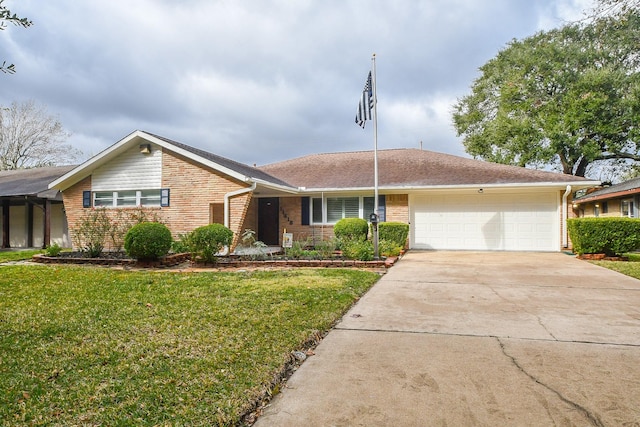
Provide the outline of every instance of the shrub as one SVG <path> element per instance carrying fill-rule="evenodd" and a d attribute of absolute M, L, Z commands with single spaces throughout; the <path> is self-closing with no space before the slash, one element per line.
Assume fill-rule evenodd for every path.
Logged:
<path fill-rule="evenodd" d="M 106 240 L 110 232 L 112 224 L 104 208 L 85 210 L 73 229 L 73 236 L 76 246 L 89 257 L 98 257 L 104 249 Z"/>
<path fill-rule="evenodd" d="M 56 257 L 61 253 L 62 249 L 57 243 L 53 243 L 55 244 L 48 246 L 45 250 L 45 255 L 51 257 Z"/>
<path fill-rule="evenodd" d="M 299 259 L 303 258 L 306 254 L 306 249 L 312 241 L 308 238 L 301 240 L 296 240 L 292 242 L 292 246 L 290 248 L 286 248 L 285 251 L 286 256 L 295 259 Z"/>
<path fill-rule="evenodd" d="M 216 223 L 196 228 L 191 234 L 190 245 L 192 254 L 201 257 L 205 262 L 214 263 L 216 260 L 216 255 L 226 246 L 231 245 L 233 238 L 233 231 L 221 224 Z"/>
<path fill-rule="evenodd" d="M 573 246 L 574 251 L 580 255 L 587 253 L 603 253 L 609 256 L 620 255 L 640 248 L 640 219 L 628 218 L 572 218 L 567 221 L 568 230 Z"/>
<path fill-rule="evenodd" d="M 254 260 L 262 260 L 266 258 L 268 246 L 263 242 L 256 239 L 256 231 L 249 229 L 245 229 L 241 236 L 242 246 L 247 248 L 246 255 L 249 259 Z"/>
<path fill-rule="evenodd" d="M 322 240 L 315 243 L 314 248 L 318 253 L 321 259 L 331 259 L 337 247 L 337 243 L 335 239 L 329 239 L 327 240 Z"/>
<path fill-rule="evenodd" d="M 343 246 L 343 254 L 346 258 L 358 260 L 363 261 L 370 261 L 374 259 L 374 251 L 373 242 L 366 240 L 365 241 L 359 240 L 352 240 L 347 242 Z"/>
<path fill-rule="evenodd" d="M 397 222 L 382 222 L 378 224 L 379 240 L 393 242 L 402 249 L 404 249 L 406 245 L 407 240 L 409 231 L 409 225 L 405 223 Z"/>
<path fill-rule="evenodd" d="M 181 253 L 187 253 L 191 252 L 191 233 L 183 233 L 178 234 L 178 239 L 174 240 L 171 247 L 171 251 L 176 254 Z"/>
<path fill-rule="evenodd" d="M 391 256 L 396 256 L 400 255 L 401 251 L 402 251 L 403 247 L 399 246 L 395 241 L 385 240 L 379 240 L 378 250 L 380 255 L 388 257 Z"/>
<path fill-rule="evenodd" d="M 349 242 L 354 241 L 364 241 L 367 239 L 368 231 L 368 224 L 366 220 L 358 218 L 345 218 L 338 221 L 334 226 L 334 233 L 338 241 L 341 248 Z"/>
<path fill-rule="evenodd" d="M 112 211 L 110 220 L 111 224 L 110 229 L 108 233 L 111 241 L 111 248 L 115 251 L 119 252 L 122 250 L 125 236 L 129 229 L 135 225 L 145 222 L 162 223 L 158 212 L 138 207 L 137 208 L 117 209 Z"/>
<path fill-rule="evenodd" d="M 171 247 L 173 241 L 170 230 L 164 225 L 156 222 L 142 222 L 130 228 L 126 234 L 124 240 L 124 247 L 126 252 L 130 257 L 142 260 L 155 260 L 166 255 Z"/>

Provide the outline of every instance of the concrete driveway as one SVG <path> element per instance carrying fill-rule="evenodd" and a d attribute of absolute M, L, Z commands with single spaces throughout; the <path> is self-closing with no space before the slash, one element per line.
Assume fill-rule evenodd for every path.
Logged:
<path fill-rule="evenodd" d="M 558 253 L 409 252 L 350 310 L 288 382 L 286 386 L 265 410 L 255 426 L 478 426 L 640 426 L 640 281 Z"/>

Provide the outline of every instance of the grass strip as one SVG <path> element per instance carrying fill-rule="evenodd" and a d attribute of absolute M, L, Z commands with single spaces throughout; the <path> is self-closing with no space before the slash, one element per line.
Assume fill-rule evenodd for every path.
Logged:
<path fill-rule="evenodd" d="M 355 270 L 319 269 L 237 273 L 185 273 L 124 271 L 100 268 L 16 265 L 0 267 L 0 418 L 7 425 L 238 425 L 242 415 L 250 411 L 289 360 L 291 351 L 297 349 L 312 336 L 328 329 L 380 277 L 375 273 Z"/>
<path fill-rule="evenodd" d="M 0 251 L 0 263 L 25 260 L 30 260 L 34 255 L 39 254 L 44 252 L 40 249 L 31 250 L 33 249 L 29 249 L 27 250 L 6 250 Z"/>

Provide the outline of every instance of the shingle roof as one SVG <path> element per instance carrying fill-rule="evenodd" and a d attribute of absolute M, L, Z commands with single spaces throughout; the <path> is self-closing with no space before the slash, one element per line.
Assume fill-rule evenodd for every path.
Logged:
<path fill-rule="evenodd" d="M 70 171 L 75 166 L 59 166 L 57 167 L 47 167 L 27 169 L 21 169 L 4 171 L 0 171 L 0 197 L 21 196 L 36 196 L 47 191 L 50 182 Z M 55 197 L 55 191 L 51 194 L 47 193 L 45 197 L 50 198 Z"/>
<path fill-rule="evenodd" d="M 598 199 L 607 198 L 607 196 L 618 197 L 624 197 L 625 194 L 629 194 L 640 193 L 640 177 L 617 184 L 594 191 L 575 199 L 574 202 L 579 202 L 594 199 Z"/>
<path fill-rule="evenodd" d="M 145 131 L 148 134 L 163 141 L 187 151 L 191 153 L 248 177 L 257 179 L 280 185 L 288 186 L 287 183 L 257 168 L 246 165 L 229 159 L 176 141 Z"/>
<path fill-rule="evenodd" d="M 546 183 L 566 183 L 587 180 L 575 176 L 486 162 L 457 156 L 419 149 L 391 149 L 378 151 L 378 174 L 380 187 L 410 187 L 433 186 Z M 348 152 L 311 155 L 259 167 L 263 171 L 297 187 L 316 188 L 373 188 L 374 152 L 370 151 Z"/>

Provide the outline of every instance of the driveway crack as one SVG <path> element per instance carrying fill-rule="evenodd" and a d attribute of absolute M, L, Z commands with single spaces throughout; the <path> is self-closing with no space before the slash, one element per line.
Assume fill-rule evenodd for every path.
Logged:
<path fill-rule="evenodd" d="M 559 341 L 550 330 L 546 326 L 543 322 L 541 317 L 527 310 L 527 308 L 523 306 L 518 304 L 514 304 L 513 302 L 508 299 L 503 297 L 493 286 L 487 285 L 487 286 L 495 295 L 506 303 L 510 304 L 517 307 L 524 312 L 532 316 L 536 317 L 538 324 L 554 339 L 552 340 Z"/>
<path fill-rule="evenodd" d="M 587 409 L 579 404 L 567 398 L 563 394 L 544 383 L 534 376 L 525 370 L 523 366 L 519 364 L 515 357 L 507 353 L 505 345 L 499 337 L 495 337 L 500 346 L 501 350 L 505 357 L 509 358 L 517 369 L 536 383 L 545 388 L 557 396 L 562 401 L 573 407 L 585 416 L 593 426 L 600 427 L 604 427 L 604 425 L 597 415 L 592 413 Z"/>

